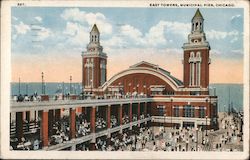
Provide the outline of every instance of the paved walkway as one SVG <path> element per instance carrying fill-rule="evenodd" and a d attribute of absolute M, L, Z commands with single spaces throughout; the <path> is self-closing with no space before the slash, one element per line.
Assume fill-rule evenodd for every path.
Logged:
<path fill-rule="evenodd" d="M 153 150 L 176 151 L 197 151 L 195 150 L 202 151 L 243 151 L 243 143 L 240 136 L 240 123 L 236 120 L 235 122 L 233 115 L 228 115 L 225 113 L 219 113 L 219 130 L 213 131 L 208 130 L 207 133 L 208 134 L 206 137 L 206 130 L 202 131 L 200 128 L 198 131 L 193 128 L 185 129 L 179 129 L 165 128 L 165 133 L 162 127 L 151 127 L 153 134 L 156 138 L 149 140 L 143 148 L 141 142 L 142 137 L 149 137 L 147 131 L 143 132 L 138 138 L 137 144 L 136 146 L 136 150 L 141 151 Z M 198 144 L 197 141 L 197 135 L 198 137 Z"/>

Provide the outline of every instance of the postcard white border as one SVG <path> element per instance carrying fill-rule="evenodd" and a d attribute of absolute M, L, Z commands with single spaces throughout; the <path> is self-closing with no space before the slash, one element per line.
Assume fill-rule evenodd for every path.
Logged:
<path fill-rule="evenodd" d="M 216 1 L 161 1 L 158 0 L 152 1 L 139 0 L 135 1 L 117 1 L 113 0 L 105 1 L 64 1 L 16 1 L 3 1 L 1 8 L 1 85 L 1 106 L 0 110 L 1 116 L 1 130 L 0 134 L 1 138 L 0 152 L 1 158 L 16 159 L 14 158 L 23 159 L 95 159 L 247 159 L 249 156 L 249 92 L 249 82 L 250 84 L 249 75 L 249 3 L 247 0 L 235 1 L 226 0 Z M 11 62 L 10 64 L 11 56 L 10 48 L 11 40 L 11 6 L 17 6 L 18 3 L 24 3 L 25 7 L 37 6 L 66 7 L 142 7 L 149 7 L 149 2 L 160 3 L 191 3 L 195 4 L 200 3 L 202 4 L 207 3 L 235 4 L 234 8 L 244 8 L 244 81 L 244 115 L 244 152 L 164 152 L 160 151 L 156 152 L 152 151 L 144 152 L 121 152 L 117 151 L 111 152 L 104 152 L 92 151 L 88 152 L 72 151 L 71 152 L 67 151 L 9 151 L 9 107 L 10 103 L 9 99 L 10 95 L 11 67 Z M 211 8 L 209 7 L 201 7 L 204 8 Z M 167 8 L 166 6 L 161 8 Z M 173 6 L 168 8 L 174 8 Z"/>

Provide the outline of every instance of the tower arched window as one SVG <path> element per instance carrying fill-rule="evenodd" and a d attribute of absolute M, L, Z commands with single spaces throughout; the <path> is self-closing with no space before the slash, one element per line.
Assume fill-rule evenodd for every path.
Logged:
<path fill-rule="evenodd" d="M 201 54 L 202 53 L 198 52 L 197 51 L 196 56 L 198 59 L 197 63 L 196 64 L 196 84 L 199 85 L 200 85 L 200 81 L 201 69 L 200 70 L 201 64 L 201 60 L 200 56 L 201 58 Z"/>
<path fill-rule="evenodd" d="M 87 73 L 87 84 L 85 85 L 89 86 L 90 84 L 90 63 L 88 58 L 86 63 Z"/>
<path fill-rule="evenodd" d="M 194 52 L 191 52 L 190 55 L 190 57 L 194 57 Z"/>
<path fill-rule="evenodd" d="M 197 55 L 195 56 L 200 57 L 200 52 L 197 52 Z"/>
<path fill-rule="evenodd" d="M 92 38 L 91 40 L 93 43 L 94 36 L 92 34 Z"/>
<path fill-rule="evenodd" d="M 95 34 L 95 43 L 97 40 L 97 36 Z"/>
<path fill-rule="evenodd" d="M 195 66 L 193 59 L 194 61 L 194 52 L 191 52 L 190 54 L 190 58 L 191 62 L 190 60 L 191 63 L 189 63 L 190 67 L 190 76 L 189 74 L 190 79 L 189 77 L 189 82 L 190 86 L 194 85 L 194 64 Z"/>
<path fill-rule="evenodd" d="M 198 22 L 196 22 L 196 31 L 198 28 Z"/>

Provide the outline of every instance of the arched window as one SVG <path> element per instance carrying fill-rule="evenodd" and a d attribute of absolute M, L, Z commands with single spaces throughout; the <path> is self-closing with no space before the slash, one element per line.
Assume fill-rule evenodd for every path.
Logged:
<path fill-rule="evenodd" d="M 198 24 L 200 23 L 196 22 L 196 31 L 198 28 Z"/>
<path fill-rule="evenodd" d="M 190 55 L 190 57 L 194 57 L 194 52 L 191 52 Z"/>
<path fill-rule="evenodd" d="M 189 83 L 191 87 L 194 83 L 193 81 L 194 79 L 194 65 L 193 60 L 194 56 L 194 52 L 190 52 L 191 63 L 190 64 L 190 76 L 189 74 L 190 79 L 189 80 L 190 82 Z"/>
<path fill-rule="evenodd" d="M 97 36 L 95 34 L 95 41 L 96 43 Z"/>
<path fill-rule="evenodd" d="M 85 85 L 89 86 L 90 84 L 89 80 L 90 82 L 90 72 L 89 63 L 89 59 L 87 59 L 87 64 L 86 62 L 87 66 L 87 84 Z"/>
<path fill-rule="evenodd" d="M 196 55 L 198 57 L 200 57 L 200 52 L 197 52 Z"/>
<path fill-rule="evenodd" d="M 198 52 L 197 51 L 196 56 L 198 59 L 197 63 L 195 64 L 197 64 L 196 69 L 196 84 L 199 85 L 200 85 L 200 79 L 201 71 L 200 66 L 201 68 L 201 63 L 200 59 L 201 55 L 200 54 L 202 53 Z"/>

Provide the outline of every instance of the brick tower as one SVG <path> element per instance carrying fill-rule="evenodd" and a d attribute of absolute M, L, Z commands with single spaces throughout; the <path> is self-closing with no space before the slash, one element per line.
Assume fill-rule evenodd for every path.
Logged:
<path fill-rule="evenodd" d="M 106 76 L 107 74 L 106 69 L 107 61 L 107 57 L 106 53 L 103 52 L 103 48 L 100 44 L 100 33 L 95 23 L 90 33 L 90 41 L 88 45 L 87 46 L 87 51 L 83 52 L 82 53 L 82 65 L 83 63 L 82 70 L 82 78 L 83 90 L 85 94 L 95 94 L 100 91 L 98 88 L 103 85 L 106 81 Z"/>
<path fill-rule="evenodd" d="M 188 36 L 188 42 L 183 44 L 184 54 L 183 66 L 184 68 L 184 74 L 183 79 L 185 89 L 186 88 L 194 94 L 208 94 L 209 78 L 209 68 L 210 60 L 209 56 L 210 46 L 206 38 L 204 31 L 204 20 L 202 15 L 199 10 L 198 8 L 197 10 L 191 22 L 192 22 L 191 32 Z"/>

